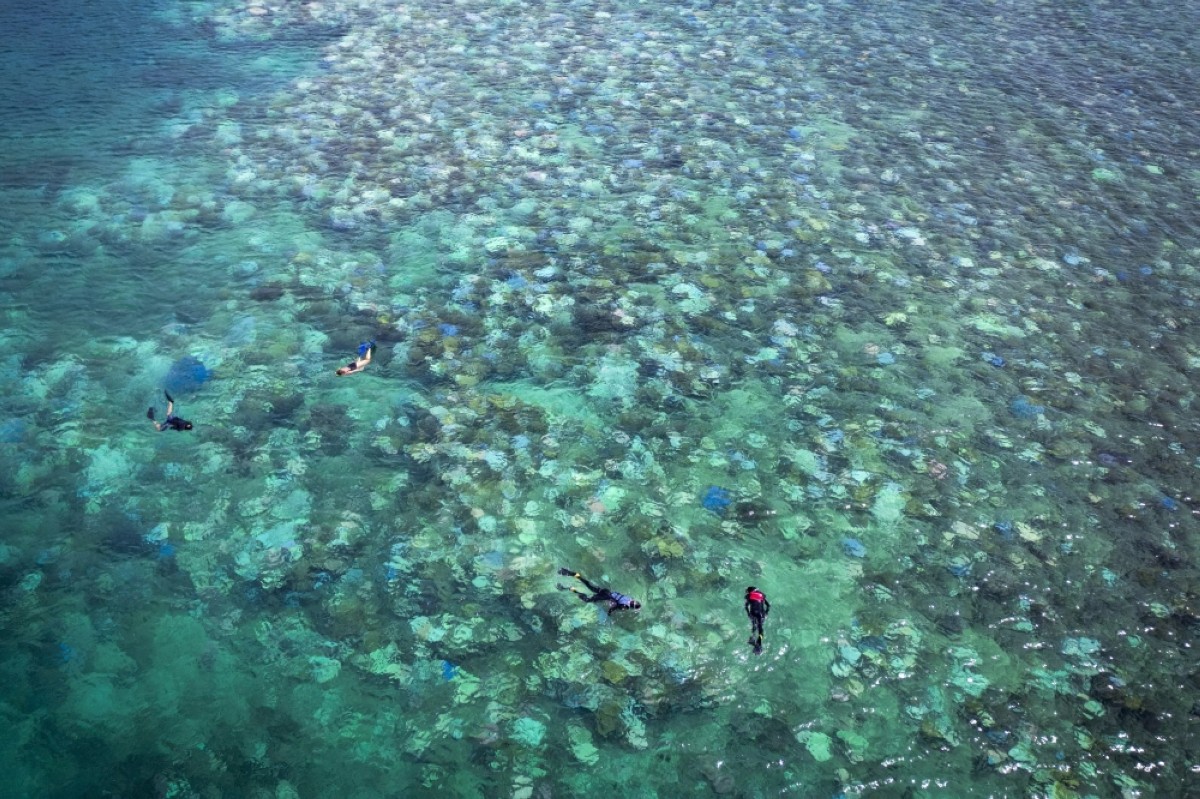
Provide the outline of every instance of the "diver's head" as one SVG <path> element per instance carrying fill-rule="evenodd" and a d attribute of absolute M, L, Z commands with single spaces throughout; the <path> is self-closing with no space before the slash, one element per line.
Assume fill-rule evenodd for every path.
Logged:
<path fill-rule="evenodd" d="M 746 590 L 746 594 L 748 595 L 757 590 L 755 586 L 748 586 Z"/>
<path fill-rule="evenodd" d="M 635 600 L 631 600 L 630 604 L 630 608 L 634 610 L 638 610 L 641 608 L 641 604 Z"/>
<path fill-rule="evenodd" d="M 193 423 L 189 422 L 185 422 L 184 427 L 185 430 L 192 430 L 193 428 Z"/>

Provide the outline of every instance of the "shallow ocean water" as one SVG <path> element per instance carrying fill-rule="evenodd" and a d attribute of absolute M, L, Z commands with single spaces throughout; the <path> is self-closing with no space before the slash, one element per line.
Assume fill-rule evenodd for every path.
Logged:
<path fill-rule="evenodd" d="M 1197 7 L 1172 3 L 647 3 L 113 2 L 3 6 L 0 288 L 0 651 L 3 793 L 15 796 L 641 796 L 1186 797 L 1200 767 L 1195 382 L 1200 267 Z M 640 613 L 606 614 L 556 589 L 562 565 L 645 603 Z M 741 596 L 752 583 L 772 600 L 763 655 L 751 654 Z M 195 430 L 154 432 L 146 407 L 165 417 L 164 386 Z M 377 347 L 363 374 L 334 377 L 365 340 Z"/>

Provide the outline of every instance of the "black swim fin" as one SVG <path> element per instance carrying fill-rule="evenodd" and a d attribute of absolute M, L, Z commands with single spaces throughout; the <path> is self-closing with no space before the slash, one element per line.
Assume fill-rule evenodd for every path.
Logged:
<path fill-rule="evenodd" d="M 153 422 L 155 418 L 155 411 L 152 405 L 151 407 L 148 408 L 146 416 Z"/>
<path fill-rule="evenodd" d="M 168 402 L 173 403 L 173 399 L 169 393 L 164 389 L 163 393 L 166 398 Z"/>

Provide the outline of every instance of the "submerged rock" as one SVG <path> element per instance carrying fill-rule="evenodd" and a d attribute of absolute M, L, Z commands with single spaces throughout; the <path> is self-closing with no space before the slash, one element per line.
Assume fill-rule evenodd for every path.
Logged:
<path fill-rule="evenodd" d="M 841 542 L 842 550 L 847 556 L 857 558 L 864 558 L 867 553 L 866 547 L 859 540 L 852 538 L 844 538 Z"/>
<path fill-rule="evenodd" d="M 193 356 L 188 355 L 179 359 L 172 364 L 163 382 L 163 387 L 172 394 L 179 394 L 195 392 L 210 379 L 211 373 L 201 361 Z"/>

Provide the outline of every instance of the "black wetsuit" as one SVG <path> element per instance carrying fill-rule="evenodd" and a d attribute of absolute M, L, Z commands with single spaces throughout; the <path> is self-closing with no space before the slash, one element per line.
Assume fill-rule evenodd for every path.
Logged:
<path fill-rule="evenodd" d="M 754 647 L 754 651 L 757 655 L 762 652 L 763 623 L 770 610 L 770 604 L 763 592 L 753 587 L 747 590 L 744 608 L 751 621 L 751 636 L 748 643 Z"/>
<path fill-rule="evenodd" d="M 174 400 L 168 392 L 164 390 L 164 395 L 168 402 L 168 412 L 166 418 L 162 424 L 155 423 L 155 412 L 152 405 L 147 412 L 147 418 L 156 424 L 159 432 L 169 429 L 177 431 L 189 431 L 193 429 L 193 423 L 173 414 Z"/>
<path fill-rule="evenodd" d="M 561 568 L 560 573 L 580 580 L 593 594 L 589 595 L 575 589 L 560 585 L 559 588 L 563 590 L 572 590 L 583 602 L 590 603 L 605 601 L 609 603 L 607 610 L 608 614 L 622 609 L 633 610 L 640 609 L 640 604 L 630 597 L 603 587 L 596 586 L 579 574 Z"/>
<path fill-rule="evenodd" d="M 159 432 L 169 429 L 180 431 L 185 431 L 193 429 L 192 423 L 177 416 L 169 414 L 160 427 Z"/>

